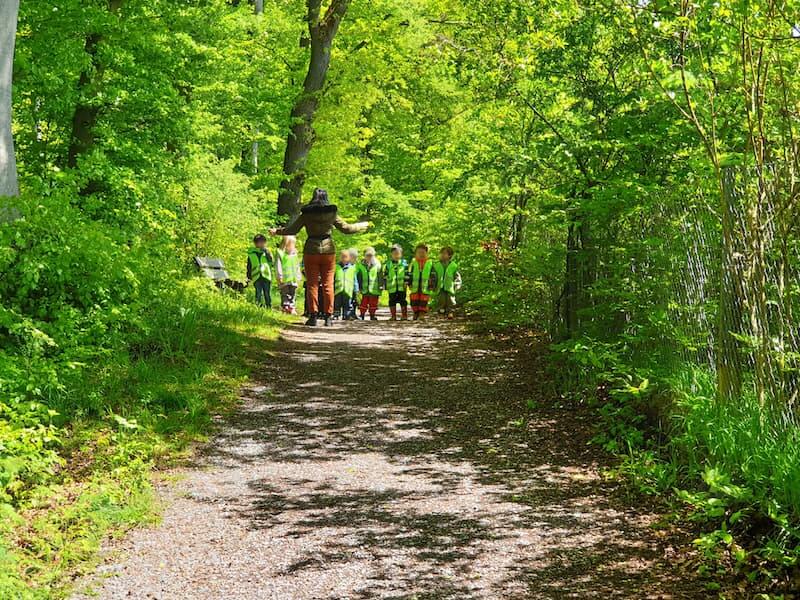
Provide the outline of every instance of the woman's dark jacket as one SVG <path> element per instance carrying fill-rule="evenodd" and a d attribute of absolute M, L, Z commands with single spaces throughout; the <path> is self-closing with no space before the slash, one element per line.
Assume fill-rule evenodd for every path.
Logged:
<path fill-rule="evenodd" d="M 277 230 L 276 235 L 296 235 L 304 226 L 308 235 L 304 248 L 304 254 L 319 255 L 335 254 L 336 250 L 331 235 L 334 227 L 345 234 L 354 234 L 366 230 L 366 224 L 348 224 L 338 216 L 338 208 L 334 205 L 307 204 L 301 208 L 301 213 L 291 222 L 286 226 Z"/>

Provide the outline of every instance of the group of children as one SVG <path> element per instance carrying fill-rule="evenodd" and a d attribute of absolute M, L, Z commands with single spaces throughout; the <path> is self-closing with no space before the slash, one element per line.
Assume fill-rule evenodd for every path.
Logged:
<path fill-rule="evenodd" d="M 334 318 L 353 320 L 357 318 L 364 320 L 368 314 L 371 320 L 378 320 L 376 315 L 380 296 L 384 290 L 388 293 L 389 307 L 392 320 L 405 320 L 409 318 L 408 308 L 410 303 L 413 320 L 417 320 L 427 313 L 431 298 L 435 299 L 440 313 L 453 319 L 456 306 L 456 292 L 461 288 L 461 277 L 457 263 L 453 260 L 454 250 L 448 246 L 441 250 L 438 262 L 429 258 L 427 245 L 421 244 L 416 247 L 414 257 L 410 263 L 403 258 L 403 249 L 398 245 L 392 246 L 390 257 L 384 265 L 379 261 L 373 248 L 365 248 L 363 260 L 359 261 L 357 251 L 350 249 L 341 252 L 336 269 Z"/>
<path fill-rule="evenodd" d="M 291 314 L 296 314 L 295 304 L 298 288 L 303 279 L 301 258 L 296 249 L 296 240 L 294 236 L 284 236 L 274 258 L 267 246 L 267 238 L 260 234 L 255 236 L 253 240 L 254 246 L 248 251 L 247 260 L 247 279 L 254 285 L 256 304 L 270 309 L 272 305 L 271 290 L 273 275 L 276 280 L 280 293 L 282 311 Z"/>
<path fill-rule="evenodd" d="M 334 319 L 349 320 L 364 319 L 369 315 L 370 320 L 376 320 L 379 300 L 384 289 L 388 292 L 391 320 L 409 320 L 409 303 L 414 320 L 419 320 L 428 312 L 430 303 L 434 300 L 439 313 L 450 319 L 454 318 L 457 291 L 461 288 L 461 275 L 451 247 L 441 248 L 438 262 L 430 258 L 428 245 L 419 244 L 410 263 L 403 257 L 403 248 L 397 244 L 392 246 L 389 258 L 384 265 L 378 260 L 374 248 L 366 248 L 360 262 L 358 250 L 353 248 L 341 251 L 336 267 L 334 282 Z M 248 252 L 247 269 L 248 280 L 252 281 L 256 292 L 256 303 L 271 308 L 270 288 L 274 273 L 280 290 L 282 311 L 296 315 L 295 302 L 298 287 L 302 282 L 302 263 L 296 249 L 296 239 L 292 236 L 285 236 L 274 260 L 266 245 L 266 239 L 262 234 L 254 237 L 254 247 Z M 306 296 L 316 291 L 306 290 Z"/>

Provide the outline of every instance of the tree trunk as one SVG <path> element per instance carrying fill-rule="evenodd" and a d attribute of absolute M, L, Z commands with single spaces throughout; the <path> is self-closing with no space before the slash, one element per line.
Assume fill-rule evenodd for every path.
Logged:
<path fill-rule="evenodd" d="M 563 318 L 566 338 L 573 338 L 577 334 L 578 328 L 579 281 L 580 277 L 579 257 L 578 225 L 571 221 L 568 226 L 566 246 L 566 254 L 564 288 L 563 298 L 564 302 Z"/>
<path fill-rule="evenodd" d="M 525 212 L 527 207 L 528 198 L 528 194 L 527 190 L 523 190 L 516 195 L 514 203 L 514 213 L 512 218 L 510 236 L 510 245 L 512 250 L 516 250 L 521 246 L 524 241 L 524 235 L 526 220 Z"/>
<path fill-rule="evenodd" d="M 577 210 L 570 214 L 568 224 L 564 281 L 564 290 L 562 296 L 564 300 L 564 309 L 563 318 L 566 337 L 571 338 L 577 337 L 581 332 L 582 325 L 580 312 L 588 307 L 590 303 L 590 290 L 596 279 L 597 264 L 597 256 L 591 234 L 591 228 L 585 214 Z M 585 199 L 583 193 L 580 198 Z"/>
<path fill-rule="evenodd" d="M 716 357 L 718 394 L 723 401 L 731 400 L 740 396 L 742 385 L 742 367 L 739 343 L 736 337 L 742 333 L 742 283 L 744 278 L 741 260 L 743 253 L 739 247 L 739 237 L 736 230 L 737 214 L 737 205 L 732 171 L 728 170 L 724 175 L 717 176 L 721 187 L 722 260 L 720 279 L 719 310 L 717 317 L 717 332 L 718 336 Z"/>
<path fill-rule="evenodd" d="M 771 360 L 770 341 L 771 335 L 768 318 L 768 307 L 766 269 L 766 246 L 765 233 L 762 227 L 767 202 L 766 198 L 767 190 L 766 180 L 760 176 L 757 191 L 752 198 L 748 195 L 747 220 L 749 242 L 747 279 L 748 289 L 747 297 L 750 323 L 750 331 L 753 341 L 754 379 L 756 394 L 761 407 L 765 407 L 768 400 L 774 401 L 776 397 Z"/>
<path fill-rule="evenodd" d="M 288 136 L 283 165 L 284 178 L 280 185 L 278 197 L 278 214 L 290 216 L 299 212 L 301 194 L 305 179 L 305 168 L 308 156 L 314 142 L 313 118 L 319 105 L 320 97 L 326 78 L 330 62 L 331 47 L 340 23 L 348 8 L 351 0 L 333 0 L 327 10 L 324 17 L 320 18 L 321 0 L 307 0 L 308 13 L 307 17 L 311 51 L 308 70 L 303 85 L 303 90 L 296 100 L 291 113 L 291 124 Z"/>
<path fill-rule="evenodd" d="M 86 35 L 84 49 L 91 59 L 91 67 L 81 73 L 78 84 L 79 99 L 73 115 L 72 126 L 72 135 L 68 150 L 67 166 L 71 168 L 77 168 L 78 157 L 88 152 L 93 146 L 95 141 L 94 130 L 101 108 L 100 104 L 96 100 L 105 66 L 99 59 L 98 50 L 103 38 L 102 33 L 97 32 Z M 113 13 L 118 12 L 124 0 L 108 0 L 108 10 Z"/>
<path fill-rule="evenodd" d="M 19 0 L 3 0 L 0 4 L 0 197 L 16 197 L 19 193 L 16 163 L 11 124 L 12 120 L 12 83 L 13 61 Z"/>

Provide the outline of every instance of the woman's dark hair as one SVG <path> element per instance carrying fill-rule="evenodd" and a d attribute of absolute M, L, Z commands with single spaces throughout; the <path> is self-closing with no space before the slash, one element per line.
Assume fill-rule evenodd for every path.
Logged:
<path fill-rule="evenodd" d="M 325 189 L 317 188 L 313 191 L 310 204 L 316 205 L 325 206 L 329 205 L 329 200 L 327 191 Z"/>

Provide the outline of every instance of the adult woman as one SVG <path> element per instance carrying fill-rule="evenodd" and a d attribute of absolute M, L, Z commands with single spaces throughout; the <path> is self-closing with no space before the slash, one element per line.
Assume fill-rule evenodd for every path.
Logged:
<path fill-rule="evenodd" d="M 329 203 L 328 195 L 325 190 L 317 188 L 313 193 L 311 201 L 301 208 L 301 213 L 285 227 L 269 230 L 272 235 L 295 235 L 305 226 L 308 236 L 304 247 L 303 258 L 307 284 L 307 291 L 310 295 L 309 302 L 310 315 L 306 324 L 312 326 L 317 324 L 317 314 L 319 310 L 319 302 L 316 290 L 321 280 L 323 293 L 322 297 L 324 320 L 326 326 L 330 326 L 334 299 L 333 293 L 336 255 L 336 250 L 331 235 L 333 227 L 346 234 L 353 234 L 365 231 L 370 226 L 367 222 L 352 224 L 348 224 L 339 217 L 337 207 Z"/>

